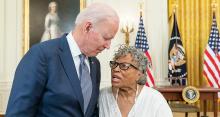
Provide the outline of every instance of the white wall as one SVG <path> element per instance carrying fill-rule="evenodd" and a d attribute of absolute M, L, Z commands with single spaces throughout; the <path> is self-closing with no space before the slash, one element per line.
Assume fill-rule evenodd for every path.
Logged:
<path fill-rule="evenodd" d="M 23 25 L 22 21 L 23 15 L 23 0 L 0 0 L 0 54 L 0 114 L 5 112 L 6 107 L 15 69 L 18 63 L 22 56 L 23 30 L 22 32 Z M 144 0 L 144 20 L 145 28 L 147 35 L 149 43 L 152 58 L 154 69 L 154 73 L 156 80 L 157 85 L 165 84 L 164 79 L 167 75 L 167 63 L 168 37 L 167 4 L 167 0 Z M 139 21 L 139 0 L 87 0 L 89 4 L 96 1 L 104 2 L 110 5 L 117 10 L 122 21 L 127 21 L 134 23 L 135 30 L 130 36 L 131 41 L 130 45 L 134 45 L 137 29 Z M 101 87 L 104 87 L 110 85 L 110 69 L 108 63 L 112 58 L 114 51 L 118 48 L 120 44 L 124 43 L 124 34 L 119 31 L 115 37 L 115 38 L 112 42 L 111 49 L 105 51 L 98 56 L 101 62 L 102 70 L 102 78 Z"/>
<path fill-rule="evenodd" d="M 21 57 L 22 41 L 22 21 L 22 1 L 20 0 L 0 0 L 0 17 L 1 15 L 0 22 L 0 113 L 4 113 L 6 108 L 8 98 L 14 73 L 15 68 L 17 64 Z"/>

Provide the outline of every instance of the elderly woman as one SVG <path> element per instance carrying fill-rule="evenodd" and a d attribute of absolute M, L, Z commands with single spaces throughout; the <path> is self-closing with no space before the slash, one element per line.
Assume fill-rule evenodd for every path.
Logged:
<path fill-rule="evenodd" d="M 99 103 L 99 111 L 100 117 L 172 117 L 172 113 L 164 97 L 157 91 L 149 87 L 145 86 L 146 80 L 146 71 L 147 59 L 144 54 L 144 53 L 134 47 L 121 46 L 114 56 L 113 61 L 110 61 L 111 73 L 111 77 L 112 87 L 108 87 L 101 90 L 100 94 Z"/>

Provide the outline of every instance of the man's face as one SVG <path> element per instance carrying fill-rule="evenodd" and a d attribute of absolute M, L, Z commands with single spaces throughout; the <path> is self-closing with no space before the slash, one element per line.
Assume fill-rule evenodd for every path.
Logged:
<path fill-rule="evenodd" d="M 114 37 L 117 32 L 118 28 L 118 22 L 110 21 L 103 21 L 95 24 L 91 24 L 89 30 L 87 34 L 85 45 L 86 45 L 85 54 L 88 56 L 95 56 L 101 52 L 106 48 L 109 49 L 110 47 L 111 41 Z"/>

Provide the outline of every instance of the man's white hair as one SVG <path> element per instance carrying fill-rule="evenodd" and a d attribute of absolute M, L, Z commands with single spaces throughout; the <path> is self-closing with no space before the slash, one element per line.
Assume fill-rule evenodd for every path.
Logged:
<path fill-rule="evenodd" d="M 75 21 L 75 25 L 78 25 L 82 23 L 87 20 L 91 21 L 92 23 L 96 23 L 102 20 L 106 20 L 109 19 L 117 21 L 119 21 L 119 18 L 116 12 L 113 8 L 106 4 L 102 3 L 94 3 L 90 5 L 78 14 L 77 17 Z"/>

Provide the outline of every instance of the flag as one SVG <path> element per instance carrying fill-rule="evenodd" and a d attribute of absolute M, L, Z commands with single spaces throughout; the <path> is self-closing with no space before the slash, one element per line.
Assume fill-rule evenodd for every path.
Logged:
<path fill-rule="evenodd" d="M 151 57 L 149 53 L 149 47 L 146 35 L 144 26 L 143 21 L 142 15 L 140 15 L 140 20 L 138 30 L 136 39 L 135 46 L 137 49 L 141 49 L 145 54 L 148 60 L 148 64 L 146 69 L 147 79 L 146 86 L 152 87 L 155 86 L 154 78 L 152 68 L 152 64 Z"/>
<path fill-rule="evenodd" d="M 168 77 L 172 85 L 186 85 L 187 75 L 186 65 L 185 50 L 183 47 L 183 46 L 180 35 L 177 22 L 175 12 L 174 14 L 174 20 L 172 32 L 169 45 L 168 56 Z"/>
<path fill-rule="evenodd" d="M 213 18 L 211 30 L 209 38 L 208 43 L 204 52 L 204 62 L 203 73 L 206 78 L 208 82 L 211 87 L 220 88 L 220 42 L 219 31 L 217 27 L 216 19 L 215 14 L 213 14 Z M 220 93 L 219 96 L 220 98 Z"/>

